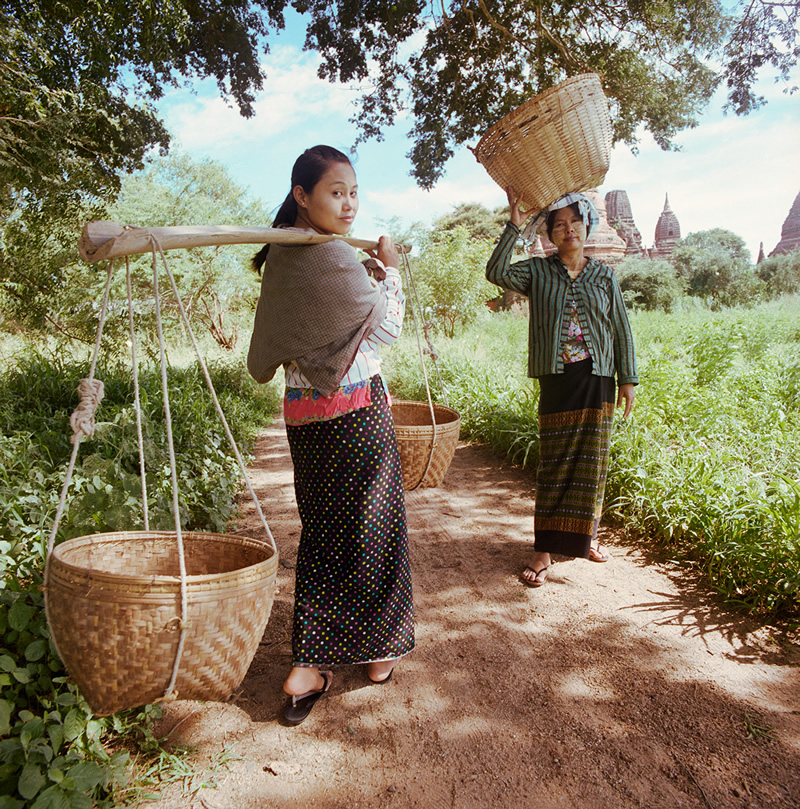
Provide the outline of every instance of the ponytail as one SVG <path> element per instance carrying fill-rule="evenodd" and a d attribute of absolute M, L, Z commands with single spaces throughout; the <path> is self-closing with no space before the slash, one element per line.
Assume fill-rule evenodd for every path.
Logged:
<path fill-rule="evenodd" d="M 290 191 L 279 209 L 271 226 L 274 228 L 284 226 L 292 226 L 297 219 L 298 211 L 298 207 L 292 191 Z M 266 243 L 253 257 L 251 261 L 251 266 L 260 277 L 262 268 L 266 260 L 270 245 Z"/>

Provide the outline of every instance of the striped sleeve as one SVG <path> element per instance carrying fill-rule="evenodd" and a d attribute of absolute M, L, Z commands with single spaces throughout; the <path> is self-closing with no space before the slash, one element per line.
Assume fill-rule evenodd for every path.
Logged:
<path fill-rule="evenodd" d="M 527 296 L 530 290 L 532 273 L 530 259 L 512 263 L 511 258 L 513 250 L 520 232 L 517 226 L 509 221 L 487 264 L 486 277 L 489 282 L 501 287 Z"/>
<path fill-rule="evenodd" d="M 614 361 L 618 385 L 629 384 L 637 385 L 639 381 L 636 368 L 634 342 L 626 307 L 619 284 L 615 276 L 612 276 L 613 295 L 612 300 L 612 317 L 614 332 Z"/>
<path fill-rule="evenodd" d="M 404 319 L 406 298 L 403 291 L 401 278 L 398 270 L 387 266 L 385 279 L 379 283 L 388 301 L 386 316 L 376 329 L 367 339 L 369 343 L 388 345 L 397 340 L 401 333 Z"/>

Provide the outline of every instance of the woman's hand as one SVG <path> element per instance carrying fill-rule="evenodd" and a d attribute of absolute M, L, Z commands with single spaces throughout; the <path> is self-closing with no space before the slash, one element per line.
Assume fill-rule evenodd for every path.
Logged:
<path fill-rule="evenodd" d="M 624 406 L 623 418 L 627 418 L 630 414 L 633 407 L 635 396 L 635 386 L 629 382 L 628 384 L 624 384 L 619 387 L 616 405 L 617 408 L 622 407 L 624 399 L 625 408 Z"/>
<path fill-rule="evenodd" d="M 523 212 L 519 209 L 519 204 L 521 200 L 521 196 L 510 186 L 505 188 L 510 208 L 510 220 L 516 227 L 520 228 L 534 212 L 533 209 Z"/>
<path fill-rule="evenodd" d="M 379 238 L 377 250 L 366 250 L 367 254 L 382 261 L 385 266 L 398 269 L 400 265 L 399 260 L 399 253 L 391 237 L 384 235 Z"/>

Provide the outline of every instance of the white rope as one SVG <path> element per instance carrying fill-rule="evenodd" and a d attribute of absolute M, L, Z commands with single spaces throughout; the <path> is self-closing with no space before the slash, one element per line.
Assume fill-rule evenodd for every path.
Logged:
<path fill-rule="evenodd" d="M 73 448 L 61 492 L 59 502 L 46 549 L 45 572 L 46 577 L 49 560 L 66 503 L 66 497 L 73 474 L 80 443 L 83 437 L 94 434 L 94 415 L 102 395 L 102 382 L 94 379 L 104 325 L 107 313 L 113 268 L 113 261 L 110 260 L 93 354 L 88 378 L 81 380 L 78 388 L 81 400 L 70 420 L 73 428 L 72 442 Z"/>
<path fill-rule="evenodd" d="M 180 615 L 176 623 L 180 633 L 171 676 L 161 700 L 175 698 L 174 689 L 185 644 L 188 620 L 188 605 L 185 556 L 181 524 L 176 461 L 174 448 L 171 413 L 169 402 L 166 355 L 164 342 L 156 251 L 158 247 L 156 239 L 151 237 L 152 247 L 153 286 L 161 372 L 162 393 L 173 498 L 172 504 L 178 550 L 180 585 Z"/>
<path fill-rule="evenodd" d="M 132 280 L 131 282 L 130 259 L 126 256 L 126 278 L 128 309 L 129 329 L 131 345 L 131 357 L 134 391 L 134 407 L 136 423 L 142 498 L 143 522 L 144 531 L 149 531 L 149 515 L 147 487 L 141 410 L 136 342 L 133 313 Z"/>
<path fill-rule="evenodd" d="M 427 464 L 423 473 L 416 484 L 409 489 L 413 490 L 419 487 L 425 479 L 430 469 L 437 444 L 438 434 L 434 408 L 420 336 L 420 322 L 422 318 L 422 311 L 411 271 L 410 265 L 407 255 L 403 252 L 404 269 L 409 290 L 409 299 L 411 303 L 411 311 L 415 326 L 415 331 L 419 354 L 426 390 L 430 413 L 433 434 L 431 447 L 428 456 Z M 415 300 L 419 311 L 419 320 L 414 309 Z"/>

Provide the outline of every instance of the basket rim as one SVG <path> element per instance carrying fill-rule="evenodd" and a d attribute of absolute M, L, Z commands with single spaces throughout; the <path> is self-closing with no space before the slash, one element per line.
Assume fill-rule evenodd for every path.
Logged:
<path fill-rule="evenodd" d="M 163 574 L 133 574 L 82 565 L 65 560 L 59 552 L 62 549 L 69 550 L 73 545 L 95 542 L 152 539 L 164 539 L 178 536 L 176 531 L 125 531 L 121 532 L 106 532 L 69 538 L 55 546 L 50 555 L 50 562 L 55 564 L 62 570 L 68 570 L 80 575 L 122 582 L 132 585 L 173 585 L 181 582 L 181 577 Z M 201 585 L 217 581 L 224 577 L 241 575 L 246 572 L 253 573 L 260 567 L 268 568 L 275 565 L 276 571 L 279 554 L 267 542 L 250 537 L 239 535 L 200 531 L 181 532 L 184 539 L 197 540 L 204 539 L 245 540 L 237 543 L 261 547 L 270 554 L 266 558 L 252 564 L 221 573 L 201 574 L 186 574 L 186 584 Z"/>
<path fill-rule="evenodd" d="M 430 410 L 430 405 L 426 402 L 411 400 L 403 400 L 393 399 L 391 407 L 402 406 L 423 407 L 427 410 Z M 433 403 L 433 407 L 435 411 L 443 411 L 454 414 L 460 421 L 461 416 L 456 410 L 448 406 L 437 403 Z"/>
<path fill-rule="evenodd" d="M 487 130 L 472 150 L 477 160 L 483 164 L 483 160 L 479 154 L 485 142 L 494 138 L 498 131 L 502 131 L 505 125 L 510 118 L 519 114 L 531 105 L 545 101 L 549 96 L 562 91 L 567 87 L 579 83 L 597 83 L 602 88 L 599 73 L 587 72 L 568 78 L 528 99 L 506 114 Z"/>

